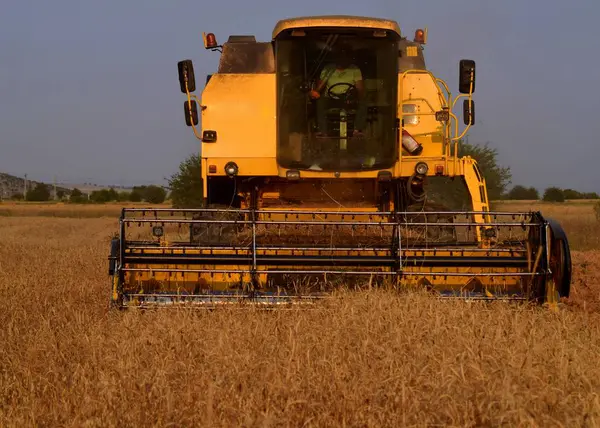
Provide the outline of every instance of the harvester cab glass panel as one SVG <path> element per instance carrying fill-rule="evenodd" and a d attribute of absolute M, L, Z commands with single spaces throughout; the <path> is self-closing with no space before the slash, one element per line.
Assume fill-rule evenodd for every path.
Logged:
<path fill-rule="evenodd" d="M 370 29 L 333 29 L 313 28 L 300 31 L 290 30 L 279 35 L 275 41 L 277 84 L 278 147 L 277 156 L 278 163 L 285 168 L 331 171 L 354 171 L 390 168 L 396 160 L 397 141 L 398 45 L 398 36 L 392 32 L 383 32 Z"/>

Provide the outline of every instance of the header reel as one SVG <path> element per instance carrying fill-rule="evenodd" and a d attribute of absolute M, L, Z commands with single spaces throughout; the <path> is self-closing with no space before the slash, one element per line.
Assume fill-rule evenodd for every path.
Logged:
<path fill-rule="evenodd" d="M 286 210 L 224 210 L 128 209 L 122 210 L 120 237 L 113 239 L 109 273 L 112 277 L 113 290 L 112 301 L 118 308 L 184 305 L 207 307 L 252 304 L 269 307 L 313 303 L 340 289 L 378 285 L 401 289 L 426 289 L 437 297 L 488 300 L 524 300 L 555 304 L 560 297 L 569 297 L 571 265 L 568 243 L 564 232 L 556 222 L 544 219 L 540 213 L 485 213 L 490 220 L 483 224 L 474 222 L 475 212 L 321 212 Z M 477 242 L 476 230 L 480 226 L 496 231 L 492 245 L 484 246 Z M 447 221 L 447 215 L 453 216 L 453 221 Z"/>

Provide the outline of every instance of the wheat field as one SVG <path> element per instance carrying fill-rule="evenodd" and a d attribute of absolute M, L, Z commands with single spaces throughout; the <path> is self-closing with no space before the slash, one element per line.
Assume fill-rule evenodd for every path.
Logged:
<path fill-rule="evenodd" d="M 543 308 L 502 303 L 488 304 L 437 301 L 418 293 L 402 295 L 377 290 L 346 296 L 317 310 L 264 312 L 223 310 L 213 312 L 161 311 L 113 313 L 108 308 L 107 258 L 109 238 L 116 231 L 118 208 L 86 207 L 78 216 L 74 207 L 63 208 L 69 215 L 13 213 L 0 217 L 0 427 L 43 426 L 94 427 L 117 426 L 411 426 L 600 426 L 600 247 L 596 221 L 591 210 L 573 212 L 571 207 L 541 207 L 563 222 L 573 247 L 574 273 L 572 298 L 555 313 Z"/>

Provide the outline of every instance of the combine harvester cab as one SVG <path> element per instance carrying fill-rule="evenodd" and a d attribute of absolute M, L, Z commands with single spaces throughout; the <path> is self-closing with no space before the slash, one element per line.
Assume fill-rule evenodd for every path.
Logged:
<path fill-rule="evenodd" d="M 251 303 L 267 307 L 312 303 L 341 289 L 380 285 L 401 289 L 429 290 L 435 296 L 474 299 L 513 299 L 552 303 L 570 295 L 571 265 L 568 241 L 560 225 L 536 212 L 490 212 L 484 177 L 473 159 L 458 156 L 458 142 L 474 123 L 475 61 L 459 61 L 459 96 L 453 98 L 446 83 L 426 69 L 423 54 L 427 31 L 417 30 L 412 41 L 402 36 L 397 22 L 383 19 L 345 16 L 291 18 L 276 23 L 271 42 L 257 42 L 253 36 L 232 36 L 221 46 L 213 33 L 204 36 L 205 49 L 221 52 L 218 72 L 208 76 L 201 96 L 197 98 L 194 68 L 190 59 L 178 63 L 180 89 L 187 96 L 184 105 L 186 123 L 200 141 L 204 207 L 192 209 L 122 209 L 119 235 L 112 241 L 109 272 L 112 280 L 112 303 L 119 308 L 190 304 L 205 307 Z M 426 180 L 431 177 L 458 177 L 469 192 L 473 210 L 459 212 L 428 205 Z M 461 132 L 454 106 L 461 97 L 464 127 Z"/>

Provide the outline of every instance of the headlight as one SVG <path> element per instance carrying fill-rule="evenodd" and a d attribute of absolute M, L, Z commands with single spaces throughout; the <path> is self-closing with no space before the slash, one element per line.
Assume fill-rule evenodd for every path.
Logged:
<path fill-rule="evenodd" d="M 237 175 L 238 171 L 238 165 L 233 162 L 229 162 L 225 165 L 224 169 L 226 174 L 231 177 Z"/>
<path fill-rule="evenodd" d="M 405 125 L 417 125 L 419 122 L 419 116 L 415 114 L 416 115 L 403 115 L 403 120 Z M 418 113 L 418 106 L 415 104 L 403 104 L 403 108 L 402 106 L 403 113 Z"/>
<path fill-rule="evenodd" d="M 428 171 L 428 167 L 427 163 L 421 162 L 420 162 L 416 164 L 415 170 L 418 175 L 426 175 Z"/>
<path fill-rule="evenodd" d="M 300 172 L 297 170 L 288 170 L 286 173 L 286 178 L 293 181 L 298 180 L 300 177 Z"/>

